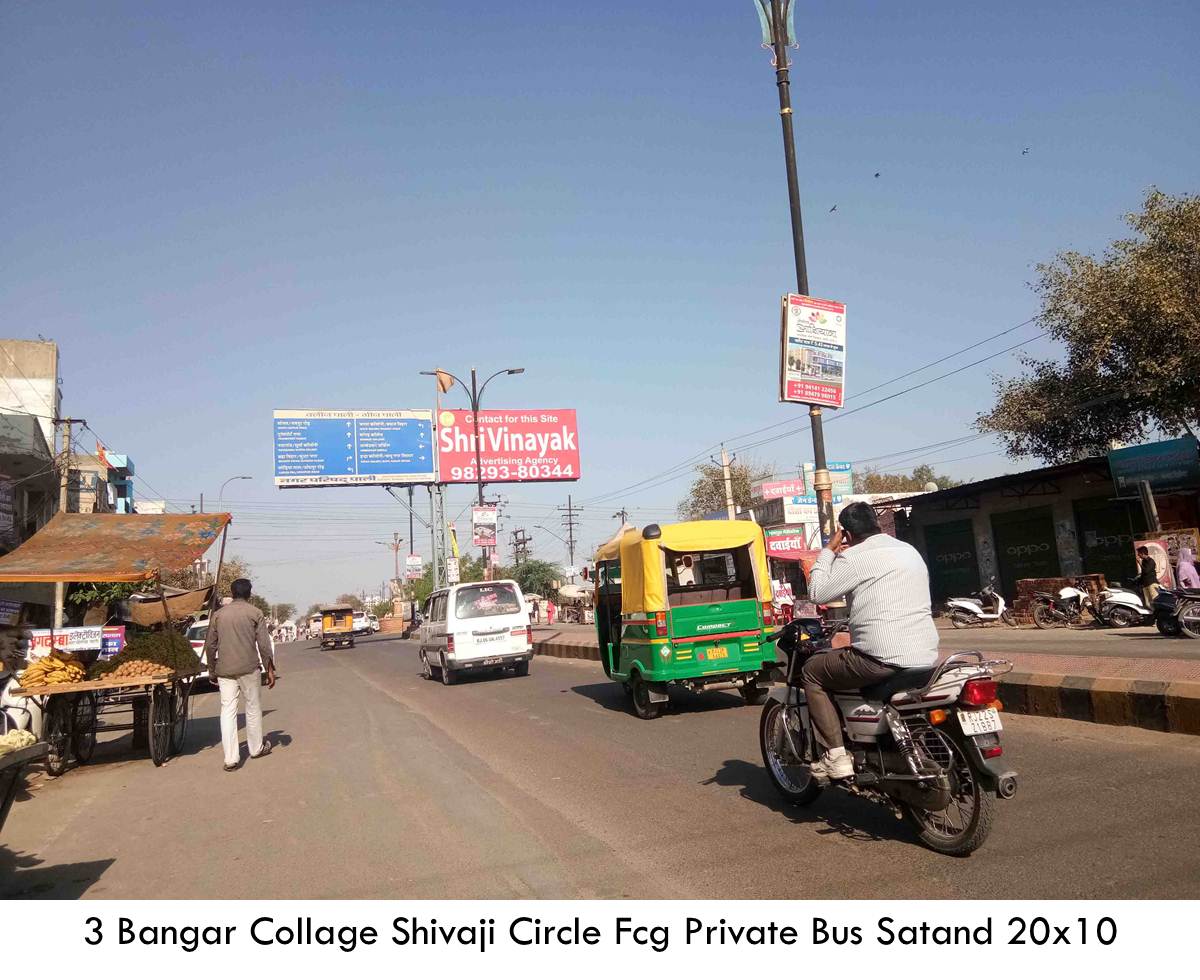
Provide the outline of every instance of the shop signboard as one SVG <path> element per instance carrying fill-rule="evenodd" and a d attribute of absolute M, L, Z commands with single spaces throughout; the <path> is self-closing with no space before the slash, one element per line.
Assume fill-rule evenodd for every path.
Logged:
<path fill-rule="evenodd" d="M 86 627 L 64 627 L 56 630 L 46 629 L 34 629 L 29 631 L 29 660 L 37 659 L 48 654 L 55 648 L 69 652 L 98 651 L 103 648 L 104 626 L 88 626 Z"/>
<path fill-rule="evenodd" d="M 12 600 L 0 600 L 0 625 L 16 625 L 19 621 L 23 605 L 22 601 Z"/>
<path fill-rule="evenodd" d="M 778 560 L 797 561 L 810 555 L 812 550 L 809 546 L 808 528 L 803 523 L 790 526 L 766 529 L 764 533 L 767 556 Z"/>
<path fill-rule="evenodd" d="M 117 627 L 102 627 L 102 633 L 101 660 L 118 655 L 125 647 L 126 638 L 124 625 Z"/>
<path fill-rule="evenodd" d="M 447 584 L 453 585 L 459 583 L 461 574 L 460 571 L 460 561 L 458 557 L 452 556 L 447 556 L 445 563 L 445 571 Z"/>
<path fill-rule="evenodd" d="M 806 488 L 803 476 L 794 479 L 771 481 L 765 481 L 753 487 L 755 496 L 765 501 L 806 494 Z"/>
<path fill-rule="evenodd" d="M 576 412 L 572 409 L 553 410 L 484 410 L 479 413 L 479 459 L 483 482 L 490 483 L 572 481 L 581 478 L 580 457 Z M 442 410 L 438 417 L 438 481 L 448 484 L 477 482 L 474 415 L 470 410 Z"/>
<path fill-rule="evenodd" d="M 1137 497 L 1140 481 L 1149 481 L 1153 492 L 1163 493 L 1200 487 L 1200 452 L 1196 439 L 1187 437 L 1112 450 L 1107 456 L 1117 495 L 1121 497 Z"/>
<path fill-rule="evenodd" d="M 784 519 L 786 524 L 810 524 L 819 525 L 820 521 L 818 510 L 817 496 L 813 494 L 790 497 L 784 504 Z M 835 521 L 837 515 L 843 507 L 843 497 L 838 494 L 833 494 L 832 499 Z"/>
<path fill-rule="evenodd" d="M 409 580 L 417 580 L 422 578 L 424 570 L 422 557 L 418 554 L 411 554 L 406 557 L 406 578 Z"/>
<path fill-rule="evenodd" d="M 827 469 L 831 476 L 832 494 L 849 495 L 854 494 L 853 477 L 853 468 L 850 462 L 827 462 Z M 803 477 L 808 488 L 812 489 L 815 470 L 815 464 L 805 462 L 802 467 Z"/>
<path fill-rule="evenodd" d="M 497 541 L 497 509 L 492 506 L 473 506 L 472 511 L 472 542 L 475 547 L 495 548 Z"/>
<path fill-rule="evenodd" d="M 846 306 L 840 302 L 788 293 L 782 300 L 780 369 L 780 400 L 836 408 L 842 407 L 845 395 L 846 339 Z"/>
<path fill-rule="evenodd" d="M 435 479 L 431 410 L 276 410 L 274 414 L 274 470 L 276 486 L 282 488 L 432 483 Z"/>

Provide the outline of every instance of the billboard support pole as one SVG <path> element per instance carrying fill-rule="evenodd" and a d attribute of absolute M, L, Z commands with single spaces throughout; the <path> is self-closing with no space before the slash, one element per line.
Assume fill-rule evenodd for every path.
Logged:
<path fill-rule="evenodd" d="M 810 296 L 798 181 L 790 90 L 789 62 L 787 57 L 788 31 L 788 8 L 794 0 L 770 0 L 770 23 L 783 138 L 795 267 L 798 293 Z M 822 543 L 826 543 L 833 532 L 832 483 L 827 467 L 821 407 L 809 404 L 809 409 L 814 455 L 814 491 L 817 501 Z"/>

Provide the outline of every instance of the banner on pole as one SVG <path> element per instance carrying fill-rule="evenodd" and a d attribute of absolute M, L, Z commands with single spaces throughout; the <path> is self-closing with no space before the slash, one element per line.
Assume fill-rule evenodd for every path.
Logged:
<path fill-rule="evenodd" d="M 781 321 L 780 400 L 836 408 L 843 407 L 846 359 L 846 306 L 839 302 L 794 294 L 783 296 Z"/>
<path fill-rule="evenodd" d="M 495 548 L 497 541 L 497 508 L 490 506 L 473 506 L 472 511 L 472 544 L 477 547 Z"/>
<path fill-rule="evenodd" d="M 423 575 L 424 570 L 422 557 L 417 554 L 409 554 L 406 559 L 406 575 L 407 579 L 412 580 L 420 579 Z"/>

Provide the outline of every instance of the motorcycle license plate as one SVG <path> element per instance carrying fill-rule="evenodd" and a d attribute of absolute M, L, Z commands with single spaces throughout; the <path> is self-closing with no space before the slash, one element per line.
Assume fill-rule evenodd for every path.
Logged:
<path fill-rule="evenodd" d="M 1002 725 L 998 710 L 994 708 L 987 708 L 979 710 L 959 710 L 957 715 L 964 734 L 971 735 L 986 734 L 1001 731 Z"/>

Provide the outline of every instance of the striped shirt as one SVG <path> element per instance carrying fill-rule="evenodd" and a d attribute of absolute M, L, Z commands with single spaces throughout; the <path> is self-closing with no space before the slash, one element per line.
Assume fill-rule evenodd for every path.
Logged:
<path fill-rule="evenodd" d="M 868 656 L 897 667 L 920 667 L 932 665 L 938 658 L 938 635 L 931 616 L 928 572 L 922 556 L 910 545 L 880 532 L 836 554 L 827 548 L 822 550 L 811 571 L 809 579 L 809 598 L 815 602 L 826 603 L 845 597 L 849 607 L 849 627 L 852 646 Z"/>

